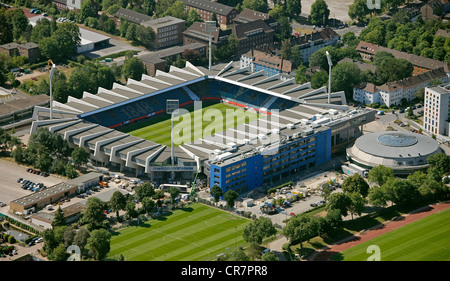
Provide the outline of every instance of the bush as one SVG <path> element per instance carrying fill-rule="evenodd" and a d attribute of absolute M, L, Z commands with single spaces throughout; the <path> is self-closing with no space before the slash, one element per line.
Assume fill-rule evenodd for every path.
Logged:
<path fill-rule="evenodd" d="M 15 240 L 14 236 L 10 235 L 8 238 L 8 243 L 12 244 L 16 243 L 16 238 Z"/>

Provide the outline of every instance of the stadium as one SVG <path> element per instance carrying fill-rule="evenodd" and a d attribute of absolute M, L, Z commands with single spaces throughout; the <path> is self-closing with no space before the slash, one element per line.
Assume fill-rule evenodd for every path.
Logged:
<path fill-rule="evenodd" d="M 182 184 L 190 184 L 196 179 L 203 178 L 208 186 L 218 185 L 225 192 L 231 188 L 241 194 L 258 187 L 300 176 L 309 168 L 323 164 L 330 160 L 332 153 L 345 150 L 346 145 L 362 134 L 362 126 L 374 120 L 376 111 L 364 108 L 353 109 L 347 106 L 344 92 L 328 93 L 326 87 L 312 89 L 310 83 L 296 84 L 295 79 L 278 75 L 266 77 L 263 71 L 251 72 L 250 68 L 236 68 L 232 62 L 220 66 L 216 65 L 213 70 L 195 66 L 187 62 L 184 68 L 171 67 L 168 72 L 158 71 L 154 77 L 143 75 L 140 81 L 128 79 L 126 86 L 115 82 L 111 90 L 100 88 L 96 94 L 85 92 L 80 99 L 69 97 L 67 104 L 53 102 L 52 113 L 49 108 L 35 106 L 30 134 L 43 127 L 53 133 L 60 134 L 73 146 L 82 147 L 90 153 L 90 160 L 95 165 L 111 166 L 139 177 L 147 177 L 156 184 L 178 181 Z M 174 114 L 168 114 L 168 104 L 178 104 Z"/>

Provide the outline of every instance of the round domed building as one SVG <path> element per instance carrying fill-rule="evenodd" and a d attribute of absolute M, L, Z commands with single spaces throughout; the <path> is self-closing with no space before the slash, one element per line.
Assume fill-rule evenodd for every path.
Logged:
<path fill-rule="evenodd" d="M 379 165 L 382 165 L 393 169 L 394 173 L 398 175 L 412 173 L 417 170 L 422 170 L 428 168 L 427 158 L 434 154 L 443 152 L 439 145 L 435 140 L 428 136 L 412 132 L 388 131 L 379 132 L 366 134 L 358 138 L 353 145 L 349 146 L 346 151 L 348 160 L 353 163 L 364 168 L 370 169 Z"/>

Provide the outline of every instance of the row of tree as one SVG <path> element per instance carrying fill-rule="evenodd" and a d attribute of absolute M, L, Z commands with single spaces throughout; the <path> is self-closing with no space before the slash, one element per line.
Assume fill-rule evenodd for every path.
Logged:
<path fill-rule="evenodd" d="M 111 233 L 104 229 L 98 229 L 90 231 L 85 228 L 76 229 L 76 227 L 64 225 L 62 226 L 57 226 L 52 229 L 46 229 L 42 234 L 44 244 L 43 249 L 48 258 L 54 261 L 66 261 L 70 259 L 72 254 L 67 253 L 70 246 L 77 246 L 80 250 L 78 258 L 83 259 L 91 257 L 97 260 L 102 260 L 106 257 L 110 250 L 110 245 Z"/>
<path fill-rule="evenodd" d="M 367 204 L 378 207 L 386 207 L 389 203 L 404 207 L 411 206 L 450 199 L 450 188 L 442 182 L 442 176 L 450 172 L 450 160 L 446 154 L 441 153 L 430 156 L 427 161 L 429 165 L 427 172 L 417 171 L 410 175 L 405 179 L 395 177 L 391 168 L 380 165 L 371 169 L 368 176 L 368 182 L 358 174 L 346 178 L 342 185 L 342 192 L 331 193 L 324 188 L 324 196 L 327 202 L 326 209 L 328 214 L 324 217 L 318 217 L 305 213 L 297 215 L 291 218 L 283 229 L 283 233 L 289 240 L 290 244 L 299 244 L 302 249 L 302 242 L 308 241 L 312 238 L 318 236 L 341 229 L 343 226 L 343 222 L 342 218 L 351 214 L 353 220 L 353 215 L 361 215 L 365 209 Z M 370 187 L 369 183 L 370 183 L 374 186 Z"/>
<path fill-rule="evenodd" d="M 30 135 L 27 147 L 23 149 L 19 142 L 16 144 L 11 153 L 11 155 L 17 163 L 30 165 L 44 172 L 49 172 L 65 176 L 69 178 L 74 178 L 78 176 L 78 173 L 75 168 L 74 165 L 78 167 L 87 163 L 89 155 L 83 148 L 78 147 L 74 149 L 70 148 L 68 143 L 60 134 L 52 134 L 46 128 L 41 128 L 35 133 Z"/>
<path fill-rule="evenodd" d="M 438 29 L 446 30 L 450 27 L 449 23 L 445 23 L 435 19 L 429 19 L 423 20 L 420 18 L 412 23 L 409 17 L 400 17 L 387 20 L 382 20 L 379 18 L 372 18 L 369 22 L 368 26 L 359 34 L 359 39 L 371 43 L 387 47 L 393 49 L 433 59 L 448 62 L 450 61 L 450 39 L 440 35 L 435 35 Z M 405 13 L 404 11 L 398 11 L 399 15 Z"/>

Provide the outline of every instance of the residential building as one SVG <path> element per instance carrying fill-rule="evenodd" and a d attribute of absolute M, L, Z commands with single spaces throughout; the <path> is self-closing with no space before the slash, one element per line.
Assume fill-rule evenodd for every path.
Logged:
<path fill-rule="evenodd" d="M 269 47 L 273 45 L 274 31 L 271 27 L 262 20 L 257 20 L 251 22 L 240 24 L 236 24 L 232 26 L 232 33 L 239 41 L 239 45 L 237 55 L 243 54 L 253 49 L 258 48 L 264 48 Z"/>
<path fill-rule="evenodd" d="M 442 135 L 449 136 L 450 132 L 450 84 L 444 84 L 436 86 L 425 88 L 424 107 L 424 118 L 423 120 L 424 124 L 423 126 L 425 131 L 431 134 L 438 135 Z"/>
<path fill-rule="evenodd" d="M 233 7 L 218 3 L 219 2 L 214 2 L 207 0 L 181 0 L 184 2 L 187 12 L 192 9 L 196 10 L 201 16 L 204 21 L 211 21 L 213 13 L 215 13 L 219 27 L 222 29 L 227 29 L 233 23 L 233 19 L 237 16 L 237 10 Z"/>
<path fill-rule="evenodd" d="M 412 76 L 415 76 L 426 72 L 431 70 L 440 68 L 444 68 L 445 72 L 450 75 L 450 63 L 445 62 L 432 59 L 392 49 L 381 46 L 363 41 L 361 41 L 356 48 L 357 52 L 359 53 L 363 60 L 367 61 L 371 61 L 376 53 L 383 51 L 391 53 L 395 58 L 400 59 L 404 59 L 412 63 L 414 68 Z"/>
<path fill-rule="evenodd" d="M 52 3 L 55 4 L 58 10 L 66 10 L 67 8 L 67 1 L 69 0 L 52 0 Z"/>
<path fill-rule="evenodd" d="M 371 83 L 363 83 L 353 88 L 353 100 L 354 100 L 363 104 L 379 103 L 381 105 L 385 105 L 389 106 L 396 105 L 400 105 L 403 99 L 410 101 L 414 99 L 417 91 L 422 87 L 426 87 L 430 85 L 431 81 L 438 79 L 443 83 L 448 83 L 450 80 L 443 68 L 432 70 L 425 73 L 403 79 L 398 81 L 390 82 L 377 86 Z"/>
<path fill-rule="evenodd" d="M 20 44 L 14 43 L 6 43 L 8 44 L 0 45 L 0 52 L 7 52 L 9 56 L 14 56 L 18 55 L 18 45 Z"/>
<path fill-rule="evenodd" d="M 266 76 L 271 76 L 279 74 L 289 74 L 292 70 L 292 62 L 288 60 L 285 60 L 281 57 L 268 53 L 256 50 L 252 50 L 242 55 L 240 61 L 240 69 L 250 66 L 251 72 L 257 72 L 262 70 Z"/>
<path fill-rule="evenodd" d="M 234 20 L 234 24 L 239 24 L 246 23 L 258 20 L 262 20 L 271 27 L 271 28 L 275 30 L 279 29 L 280 25 L 275 19 L 268 14 L 246 8 L 243 11 L 238 14 Z"/>
<path fill-rule="evenodd" d="M 14 56 L 18 55 L 27 57 L 29 59 L 30 63 L 34 63 L 36 61 L 40 58 L 40 51 L 37 44 L 32 42 L 28 42 L 30 43 L 19 44 L 15 43 L 10 43 L 2 45 L 0 45 L 0 51 L 7 52 L 9 56 Z"/>
<path fill-rule="evenodd" d="M 114 18 L 116 25 L 117 29 L 120 25 L 120 19 L 122 18 L 128 20 L 129 22 L 134 23 L 139 25 L 146 21 L 152 20 L 154 18 L 153 17 L 137 12 L 127 9 L 123 8 L 119 8 L 119 10 L 114 14 Z"/>
<path fill-rule="evenodd" d="M 431 0 L 429 1 L 428 1 L 422 6 L 420 10 L 422 18 L 425 19 L 438 19 L 445 14 L 443 13 L 449 10 L 449 1 L 447 0 Z"/>
<path fill-rule="evenodd" d="M 309 34 L 305 34 L 301 36 L 296 36 L 291 38 L 291 46 L 299 46 L 303 60 L 304 64 L 308 64 L 311 57 L 313 53 L 327 46 L 334 46 L 338 41 L 341 37 L 335 31 L 328 27 L 326 27 L 319 31 L 315 31 Z"/>
<path fill-rule="evenodd" d="M 205 23 L 201 22 L 195 22 L 183 32 L 183 44 L 185 45 L 193 43 L 201 43 L 209 46 L 209 38 L 210 34 L 205 31 Z M 223 30 L 217 27 L 214 32 L 211 33 L 211 42 L 212 46 L 219 47 L 223 44 L 227 42 L 228 36 L 232 33 L 231 29 L 227 30 Z"/>
<path fill-rule="evenodd" d="M 183 43 L 183 32 L 185 29 L 185 21 L 171 16 L 165 16 L 165 17 L 149 20 L 141 23 L 141 25 L 150 27 L 154 30 L 155 34 L 155 41 L 153 47 L 154 49 L 158 49 L 172 46 L 179 45 Z"/>
<path fill-rule="evenodd" d="M 72 10 L 79 11 L 81 8 L 81 6 L 84 1 L 85 0 L 52 0 L 52 2 L 56 5 L 57 9 L 62 10 Z"/>
<path fill-rule="evenodd" d="M 127 20 L 132 23 L 136 24 L 150 27 L 154 30 L 155 34 L 155 41 L 152 47 L 154 49 L 158 49 L 182 44 L 183 40 L 183 32 L 185 29 L 185 21 L 171 16 L 167 16 L 160 18 L 156 19 L 150 16 L 133 11 L 128 9 L 121 8 L 115 13 L 114 18 L 117 29 L 120 25 L 121 18 Z"/>
<path fill-rule="evenodd" d="M 149 76 L 155 76 L 157 70 L 166 71 L 166 60 L 168 59 L 175 60 L 178 55 L 182 55 L 186 50 L 193 50 L 197 51 L 200 57 L 205 57 L 206 55 L 207 46 L 201 43 L 193 43 L 181 46 L 177 46 L 169 48 L 159 51 L 140 56 L 138 56 L 144 64 L 145 67 Z"/>

